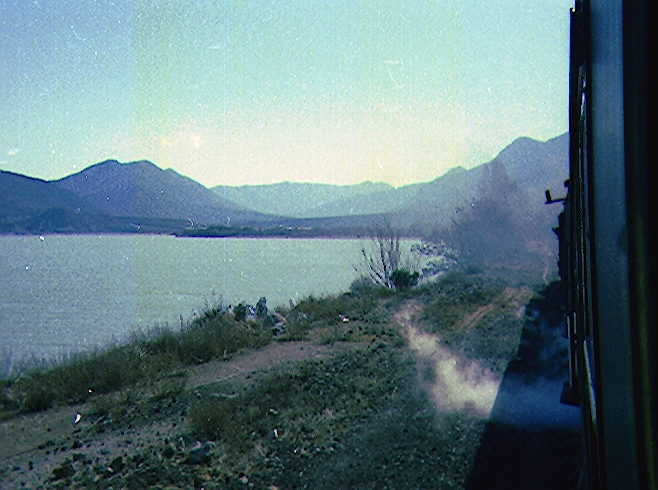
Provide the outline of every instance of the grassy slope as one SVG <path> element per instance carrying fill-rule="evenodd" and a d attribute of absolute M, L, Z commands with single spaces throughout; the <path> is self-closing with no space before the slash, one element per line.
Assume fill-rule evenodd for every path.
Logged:
<path fill-rule="evenodd" d="M 42 372 L 32 373 L 7 384 L 0 400 L 5 418 L 41 410 L 56 414 L 59 407 L 85 402 L 86 429 L 58 441 L 49 433 L 36 434 L 37 448 L 27 447 L 23 465 L 8 466 L 0 460 L 0 482 L 30 481 L 29 459 L 45 453 L 55 462 L 41 479 L 44 488 L 243 488 L 250 485 L 260 488 L 463 488 L 486 420 L 472 409 L 437 411 L 419 378 L 418 366 L 393 315 L 410 299 L 424 306 L 416 324 L 427 332 L 440 334 L 451 349 L 465 360 L 477 361 L 500 375 L 517 350 L 522 322 L 515 313 L 527 298 L 527 290 L 505 288 L 505 284 L 480 276 L 456 275 L 396 296 L 374 289 L 325 298 L 308 298 L 282 313 L 288 318 L 287 333 L 275 339 L 263 322 L 237 322 L 225 312 L 210 311 L 182 334 L 165 333 Z M 306 339 L 318 344 L 339 346 L 334 357 L 301 362 L 291 368 L 272 368 L 255 376 L 221 381 L 192 389 L 185 386 L 190 365 L 228 356 L 239 350 L 293 339 Z M 156 424 L 167 425 L 168 431 L 152 432 L 143 444 L 127 444 L 93 457 L 83 449 L 112 434 L 144 432 Z M 202 458 L 190 452 L 190 444 L 197 440 L 216 443 Z M 176 441 L 180 438 L 187 443 L 184 450 Z"/>

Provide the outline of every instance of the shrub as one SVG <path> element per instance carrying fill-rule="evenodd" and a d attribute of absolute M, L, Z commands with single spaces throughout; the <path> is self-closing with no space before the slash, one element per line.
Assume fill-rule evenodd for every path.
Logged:
<path fill-rule="evenodd" d="M 418 282 L 419 276 L 419 272 L 411 272 L 404 269 L 395 269 L 391 274 L 391 281 L 396 291 L 405 291 L 415 286 Z"/>
<path fill-rule="evenodd" d="M 15 410 L 19 408 L 19 404 L 11 395 L 10 389 L 11 383 L 7 380 L 0 382 L 0 412 L 11 411 Z"/>
<path fill-rule="evenodd" d="M 393 291 L 389 288 L 375 284 L 369 277 L 361 276 L 353 281 L 349 288 L 349 294 L 354 297 L 365 297 L 380 298 L 387 297 L 393 294 Z"/>
<path fill-rule="evenodd" d="M 51 408 L 55 399 L 55 391 L 36 377 L 38 379 L 32 378 L 27 382 L 27 389 L 25 392 L 22 405 L 24 409 L 31 412 L 42 411 Z"/>
<path fill-rule="evenodd" d="M 185 386 L 187 379 L 186 375 L 176 378 L 170 378 L 162 381 L 154 388 L 154 392 L 150 399 L 157 401 L 167 399 L 174 399 L 181 395 L 184 391 Z"/>
<path fill-rule="evenodd" d="M 246 318 L 247 308 L 243 303 L 239 303 L 234 309 L 234 317 L 237 322 L 241 322 L 245 321 Z"/>
<path fill-rule="evenodd" d="M 309 331 L 311 327 L 309 322 L 304 320 L 294 320 L 287 323 L 286 326 L 284 335 L 283 335 L 280 340 L 293 341 L 307 340 Z"/>
<path fill-rule="evenodd" d="M 90 403 L 92 408 L 92 413 L 100 416 L 107 415 L 114 409 L 118 406 L 122 405 L 124 402 L 121 398 L 115 395 L 110 394 L 106 394 L 97 396 L 91 399 Z"/>
<path fill-rule="evenodd" d="M 330 324 L 342 321 L 341 316 L 346 316 L 351 319 L 360 318 L 368 313 L 375 307 L 376 303 L 372 298 L 366 296 L 358 297 L 348 293 L 335 296 L 329 296 L 321 298 L 316 298 L 312 296 L 300 301 L 294 308 L 293 312 L 303 313 L 307 319 L 311 322 L 323 320 Z"/>
<path fill-rule="evenodd" d="M 257 318 L 261 319 L 265 319 L 268 315 L 268 309 L 266 303 L 266 299 L 265 297 L 261 297 L 257 303 L 256 305 L 255 312 Z"/>

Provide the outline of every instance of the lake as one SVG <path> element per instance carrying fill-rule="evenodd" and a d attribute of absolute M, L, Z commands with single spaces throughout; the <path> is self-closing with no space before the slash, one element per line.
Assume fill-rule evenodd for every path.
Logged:
<path fill-rule="evenodd" d="M 328 239 L 233 239 L 176 238 L 170 236 L 118 235 L 50 235 L 46 236 L 0 236 L 0 363 L 0 374 L 6 373 L 12 363 L 32 357 L 49 359 L 125 340 L 134 331 L 145 331 L 157 325 L 179 328 L 182 320 L 186 322 L 210 306 L 219 304 L 255 303 L 264 295 L 270 308 L 306 297 L 345 291 L 357 276 L 354 267 L 358 262 L 362 240 Z"/>

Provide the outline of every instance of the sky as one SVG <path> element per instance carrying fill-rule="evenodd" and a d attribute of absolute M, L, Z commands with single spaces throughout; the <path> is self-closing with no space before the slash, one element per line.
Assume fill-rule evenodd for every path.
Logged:
<path fill-rule="evenodd" d="M 567 132 L 569 1 L 563 0 L 289 0 L 285 1 L 243 0 L 100 0 L 0 0 L 0 169 L 49 180 L 64 177 L 103 160 L 149 160 L 163 168 L 171 168 L 208 186 L 276 183 L 281 181 L 350 184 L 368 180 L 400 185 L 432 180 L 455 166 L 472 167 L 490 160 L 516 138 L 526 136 L 543 141 Z"/>

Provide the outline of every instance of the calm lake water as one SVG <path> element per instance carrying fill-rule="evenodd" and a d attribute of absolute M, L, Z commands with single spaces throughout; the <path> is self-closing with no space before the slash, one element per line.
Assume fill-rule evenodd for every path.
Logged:
<path fill-rule="evenodd" d="M 221 302 L 225 305 L 241 302 L 255 304 L 262 295 L 266 297 L 270 308 L 308 296 L 345 291 L 356 277 L 354 266 L 359 261 L 359 250 L 364 242 L 358 240 L 270 239 L 185 239 L 168 236 L 54 235 L 41 238 L 37 236 L 0 236 L 0 374 L 7 373 L 9 363 L 32 357 L 48 359 L 124 340 L 134 331 L 145 331 L 157 325 L 180 326 L 180 317 L 187 321 L 207 307 Z"/>

